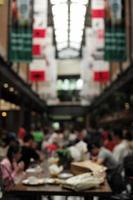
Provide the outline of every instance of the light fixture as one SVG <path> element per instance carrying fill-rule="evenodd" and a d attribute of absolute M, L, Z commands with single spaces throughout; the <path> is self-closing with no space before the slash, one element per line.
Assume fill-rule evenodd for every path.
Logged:
<path fill-rule="evenodd" d="M 2 114 L 2 117 L 5 117 L 3 118 L 7 117 L 7 112 L 2 112 L 1 116 Z"/>
<path fill-rule="evenodd" d="M 0 103 L 3 104 L 5 103 L 5 100 L 3 98 L 1 101 L 0 99 Z"/>
<path fill-rule="evenodd" d="M 14 92 L 14 88 L 12 87 L 10 87 L 9 90 L 10 92 Z"/>
<path fill-rule="evenodd" d="M 3 87 L 4 85 L 4 88 L 8 88 L 9 87 L 8 83 L 4 83 Z"/>

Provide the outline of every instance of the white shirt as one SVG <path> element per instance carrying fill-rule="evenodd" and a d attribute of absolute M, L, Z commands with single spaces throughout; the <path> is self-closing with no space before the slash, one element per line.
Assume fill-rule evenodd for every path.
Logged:
<path fill-rule="evenodd" d="M 113 151 L 113 155 L 116 161 L 120 163 L 123 162 L 124 157 L 128 154 L 129 150 L 128 143 L 126 140 L 123 140 L 120 144 L 116 145 Z"/>

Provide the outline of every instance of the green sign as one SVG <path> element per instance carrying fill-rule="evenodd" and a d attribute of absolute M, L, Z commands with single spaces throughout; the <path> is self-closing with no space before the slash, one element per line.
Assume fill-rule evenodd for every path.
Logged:
<path fill-rule="evenodd" d="M 121 62 L 126 60 L 127 59 L 126 50 L 126 35 L 125 28 L 120 26 L 106 26 L 105 31 L 105 44 L 104 59 L 108 61 L 119 61 Z"/>
<path fill-rule="evenodd" d="M 106 9 L 105 24 L 105 40 L 104 59 L 107 61 L 123 62 L 127 59 L 126 48 L 126 38 L 125 19 L 125 13 L 123 12 L 122 11 L 124 7 L 124 6 L 121 0 L 114 0 L 110 1 L 107 1 Z"/>
<path fill-rule="evenodd" d="M 13 62 L 31 62 L 32 60 L 32 29 L 33 15 L 32 17 L 33 11 L 33 0 L 10 0 L 10 22 L 9 20 L 10 27 L 8 53 L 8 59 Z"/>
<path fill-rule="evenodd" d="M 10 36 L 9 51 L 9 59 L 10 61 L 23 62 L 30 62 L 32 59 L 32 32 L 31 28 L 21 28 L 17 29 L 15 28 L 11 28 L 10 32 Z"/>

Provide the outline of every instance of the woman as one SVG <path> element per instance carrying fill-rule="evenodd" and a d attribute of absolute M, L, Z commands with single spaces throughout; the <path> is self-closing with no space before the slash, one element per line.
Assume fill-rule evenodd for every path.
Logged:
<path fill-rule="evenodd" d="M 15 177 L 19 174 L 18 173 L 22 172 L 24 168 L 24 166 L 23 162 L 18 163 L 19 159 L 20 161 L 21 155 L 21 149 L 18 143 L 14 144 L 10 146 L 9 146 L 6 158 L 3 159 L 0 164 L 2 175 L 2 177 L 4 184 L 5 189 L 8 189 L 13 185 Z"/>

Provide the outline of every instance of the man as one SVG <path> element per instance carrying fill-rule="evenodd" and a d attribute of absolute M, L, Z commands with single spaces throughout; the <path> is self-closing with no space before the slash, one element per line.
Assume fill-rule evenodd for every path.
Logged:
<path fill-rule="evenodd" d="M 22 155 L 21 160 L 23 161 L 25 165 L 25 169 L 26 169 L 30 166 L 30 162 L 32 158 L 35 162 L 38 162 L 40 160 L 40 156 L 39 155 L 35 149 L 33 147 L 34 142 L 33 137 L 31 134 L 26 134 L 28 135 L 25 135 L 23 140 L 22 153 L 21 151 Z"/>
<path fill-rule="evenodd" d="M 102 147 L 100 140 L 96 141 L 91 144 L 88 144 L 88 149 L 90 153 L 91 157 L 91 159 L 97 163 L 97 164 L 104 165 L 106 168 L 107 166 L 107 179 L 113 192 L 119 193 L 123 191 L 124 187 L 123 183 L 123 179 L 121 175 L 121 169 L 118 164 L 118 163 L 114 158 L 112 153 L 104 147 Z"/>
<path fill-rule="evenodd" d="M 92 143 L 88 144 L 88 151 L 90 152 L 90 156 L 92 160 L 98 164 L 103 165 L 106 167 L 107 167 L 108 170 L 111 170 L 116 168 L 118 164 L 114 158 L 111 152 L 104 147 L 102 147 L 101 143 L 98 139 L 97 141 L 95 141 Z"/>
<path fill-rule="evenodd" d="M 122 129 L 116 128 L 115 130 L 114 128 L 113 135 L 114 141 L 116 144 L 116 145 L 113 151 L 113 155 L 116 161 L 120 164 L 124 163 L 123 162 L 123 160 L 128 153 L 129 149 L 127 139 L 126 141 L 123 137 L 123 134 Z"/>

